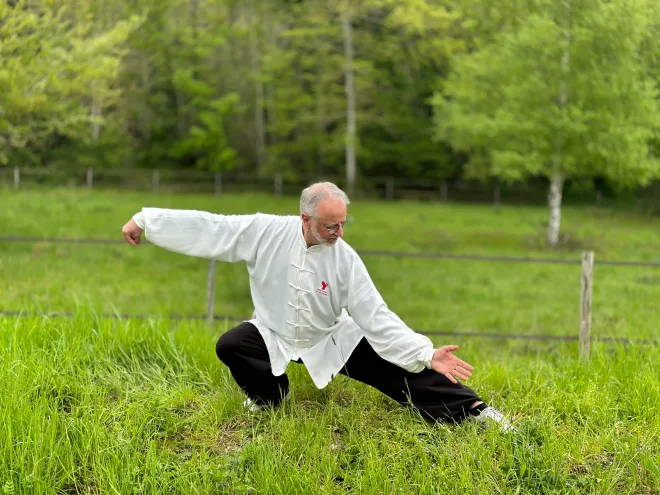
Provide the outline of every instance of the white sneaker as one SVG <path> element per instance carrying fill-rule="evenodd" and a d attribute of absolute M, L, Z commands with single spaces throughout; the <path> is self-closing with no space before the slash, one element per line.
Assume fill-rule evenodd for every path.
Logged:
<path fill-rule="evenodd" d="M 499 424 L 500 427 L 505 431 L 515 431 L 515 429 L 508 419 L 499 411 L 492 407 L 488 406 L 477 416 L 474 417 L 475 421 L 483 423 L 488 420 L 491 420 Z"/>
<path fill-rule="evenodd" d="M 243 403 L 242 406 L 252 412 L 256 412 L 268 407 L 271 407 L 267 404 L 258 404 L 248 397 Z M 281 403 L 290 399 L 290 392 L 287 392 L 286 396 L 283 399 Z"/>

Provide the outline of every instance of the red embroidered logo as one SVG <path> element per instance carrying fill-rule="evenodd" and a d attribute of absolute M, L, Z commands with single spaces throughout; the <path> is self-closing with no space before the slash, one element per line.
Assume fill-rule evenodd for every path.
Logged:
<path fill-rule="evenodd" d="M 322 281 L 321 284 L 321 288 L 316 290 L 317 293 L 327 296 L 328 294 L 326 290 L 328 286 L 328 283 L 324 281 Z"/>

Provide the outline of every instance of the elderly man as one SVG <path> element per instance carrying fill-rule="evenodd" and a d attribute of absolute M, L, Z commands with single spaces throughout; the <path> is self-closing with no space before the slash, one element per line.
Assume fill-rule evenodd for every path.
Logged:
<path fill-rule="evenodd" d="M 303 190 L 300 201 L 300 216 L 279 216 L 259 213 L 248 215 L 219 215 L 196 211 L 144 208 L 123 227 L 122 233 L 129 244 L 138 245 L 143 232 L 151 243 L 178 253 L 228 262 L 245 261 L 249 272 L 251 293 L 255 310 L 252 318 L 222 335 L 216 345 L 217 356 L 230 370 L 235 380 L 247 396 L 245 404 L 252 410 L 277 405 L 289 397 L 289 381 L 285 372 L 290 362 L 304 363 L 316 387 L 323 388 L 339 373 L 374 387 L 401 404 L 412 406 L 427 420 L 457 423 L 469 417 L 494 420 L 508 430 L 511 424 L 495 409 L 486 405 L 470 388 L 458 382 L 471 376 L 474 367 L 453 355 L 458 346 L 450 345 L 435 349 L 428 338 L 413 331 L 395 314 L 389 310 L 356 252 L 342 239 L 349 201 L 345 193 L 332 183 L 317 183 Z"/>

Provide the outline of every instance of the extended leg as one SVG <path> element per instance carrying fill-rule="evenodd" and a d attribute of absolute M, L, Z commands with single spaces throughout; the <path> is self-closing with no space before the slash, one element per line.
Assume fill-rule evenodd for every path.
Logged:
<path fill-rule="evenodd" d="M 460 422 L 470 415 L 475 415 L 487 407 L 472 389 L 460 383 L 454 384 L 443 375 L 429 369 L 416 373 L 412 373 L 385 360 L 376 353 L 366 339 L 362 339 L 352 354 L 341 373 L 375 388 L 402 404 L 416 407 L 426 419 L 435 421 Z M 481 402 L 476 408 L 473 406 Z"/>

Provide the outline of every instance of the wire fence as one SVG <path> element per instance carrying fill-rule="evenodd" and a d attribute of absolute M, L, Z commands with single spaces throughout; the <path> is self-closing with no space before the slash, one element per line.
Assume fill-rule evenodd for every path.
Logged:
<path fill-rule="evenodd" d="M 445 253 L 412 252 L 357 249 L 356 252 L 361 256 L 372 256 L 402 258 L 443 259 L 465 261 L 474 261 L 516 263 L 576 265 L 581 265 L 581 260 L 572 258 L 547 258 L 502 256 L 464 255 Z M 0 242 L 15 243 L 50 243 L 107 245 L 123 245 L 126 241 L 122 239 L 67 238 L 56 238 L 25 236 L 0 236 Z M 656 262 L 636 260 L 594 260 L 595 264 L 604 266 L 639 267 L 660 268 L 660 262 Z M 149 244 L 148 239 L 142 239 L 143 243 Z"/>
<path fill-rule="evenodd" d="M 416 332 L 429 336 L 446 336 L 469 337 L 496 339 L 576 342 L 580 339 L 578 335 L 542 335 L 507 333 L 491 332 L 459 331 L 448 331 L 428 329 L 415 329 Z M 208 316 L 200 314 L 164 314 L 124 313 L 101 313 L 94 316 L 104 319 L 116 319 L 141 320 L 164 319 L 175 321 L 195 320 L 200 321 L 208 321 Z M 80 314 L 65 311 L 59 312 L 36 312 L 0 310 L 0 316 L 11 317 L 63 318 L 76 318 Z M 601 336 L 603 337 L 591 337 L 595 341 L 605 343 L 616 343 L 626 345 L 659 345 L 657 340 L 633 338 Z M 213 314 L 213 320 L 220 322 L 241 322 L 247 319 L 235 316 Z"/>
<path fill-rule="evenodd" d="M 348 190 L 345 178 L 331 175 L 321 176 L 290 173 L 286 174 L 255 175 L 232 171 L 220 173 L 196 170 L 106 169 L 59 170 L 48 168 L 0 167 L 0 186 L 9 189 L 68 187 L 94 189 L 115 189 L 149 191 L 154 194 L 167 193 L 198 193 L 219 195 L 229 193 L 259 192 L 277 196 L 296 195 L 310 183 L 325 180 L 331 181 Z M 546 204 L 548 186 L 547 181 L 540 179 L 510 183 L 492 179 L 484 181 L 460 179 L 418 179 L 375 176 L 358 178 L 350 193 L 355 196 L 377 198 L 386 200 L 407 199 L 480 203 L 489 203 L 497 207 L 503 204 Z M 660 183 L 655 183 L 643 188 L 617 192 L 604 185 L 594 186 L 585 181 L 575 181 L 567 180 L 563 194 L 564 203 L 603 205 L 615 204 L 632 206 L 642 210 L 660 211 Z"/>
<path fill-rule="evenodd" d="M 477 332 L 449 331 L 433 329 L 418 329 L 417 332 L 427 335 L 472 337 L 502 339 L 553 341 L 577 341 L 580 345 L 580 353 L 585 359 L 589 359 L 591 342 L 649 345 L 659 345 L 657 340 L 622 338 L 606 336 L 591 338 L 591 302 L 593 290 L 593 264 L 620 267 L 637 267 L 660 268 L 660 263 L 630 260 L 595 260 L 592 252 L 583 253 L 582 259 L 517 257 L 472 255 L 460 255 L 445 253 L 428 253 L 367 250 L 357 250 L 358 254 L 362 256 L 409 258 L 443 259 L 466 261 L 576 265 L 582 265 L 582 288 L 580 326 L 579 335 L 546 335 L 518 334 L 481 331 Z M 165 318 L 173 320 L 204 320 L 211 324 L 216 321 L 231 321 L 238 322 L 247 319 L 235 316 L 217 315 L 214 311 L 215 287 L 215 261 L 210 260 L 207 284 L 207 311 L 206 315 L 192 314 L 174 314 L 164 315 L 160 314 L 104 313 L 96 316 L 108 318 L 138 319 Z M 123 244 L 125 240 L 119 239 L 51 238 L 13 236 L 0 236 L 0 242 L 11 243 L 53 243 L 111 245 Z M 60 317 L 75 317 L 77 313 L 65 312 L 31 312 L 4 310 L 0 309 L 0 316 L 23 317 L 27 316 Z"/>

